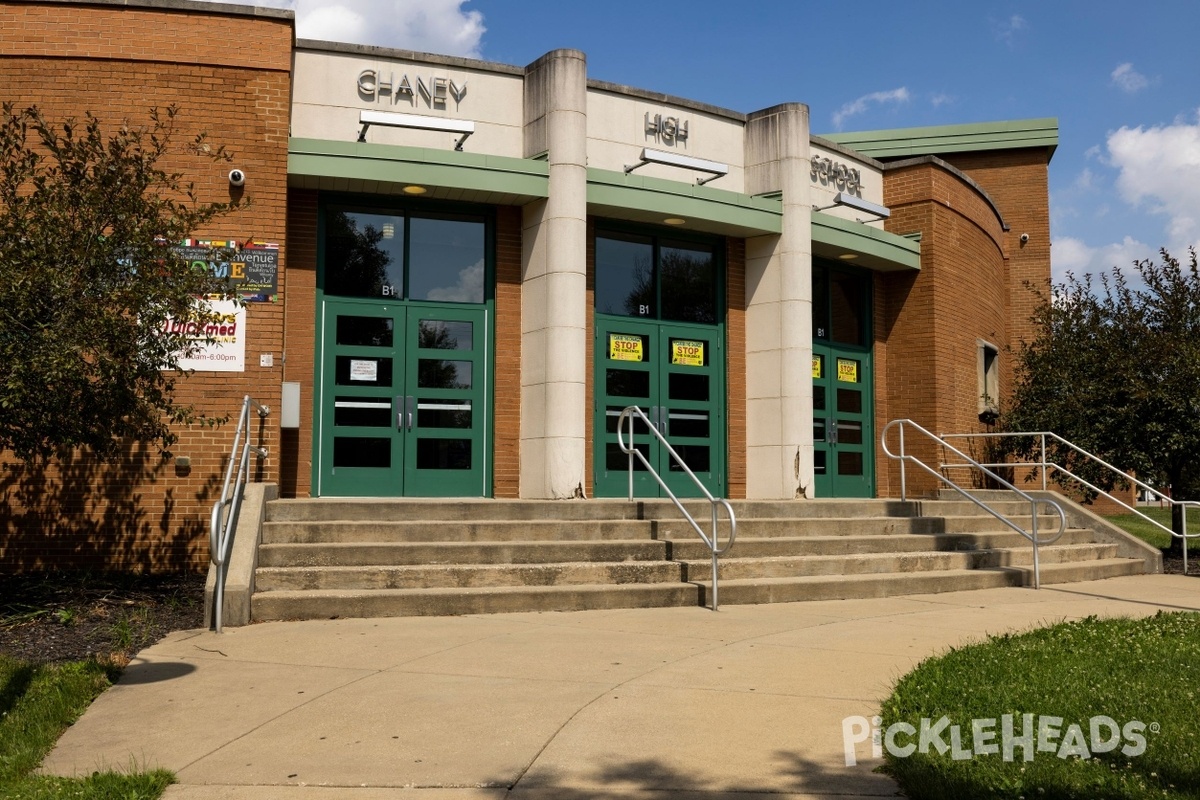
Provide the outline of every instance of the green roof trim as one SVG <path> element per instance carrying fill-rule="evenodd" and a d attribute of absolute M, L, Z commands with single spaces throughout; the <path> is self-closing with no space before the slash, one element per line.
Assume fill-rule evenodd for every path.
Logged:
<path fill-rule="evenodd" d="M 290 186 L 361 192 L 396 193 L 405 185 L 418 184 L 429 188 L 428 197 L 512 204 L 547 197 L 549 192 L 549 165 L 543 161 L 434 149 L 339 141 L 293 138 L 289 142 L 288 172 Z"/>
<path fill-rule="evenodd" d="M 950 153 L 1026 148 L 1049 148 L 1051 157 L 1058 144 L 1058 118 L 1033 119 L 900 129 L 827 134 L 822 137 L 874 158 L 879 159 Z"/>
<path fill-rule="evenodd" d="M 665 217 L 679 217 L 688 221 L 683 229 L 737 236 L 753 236 L 782 233 L 782 202 L 778 199 L 752 196 L 706 186 L 594 168 L 587 168 L 587 200 L 590 212 L 604 217 L 662 225 Z"/>
<path fill-rule="evenodd" d="M 858 257 L 845 263 L 882 272 L 920 270 L 920 240 L 895 234 L 854 221 L 819 212 L 813 212 L 811 230 L 813 255 L 838 260 L 842 255 L 852 253 Z"/>

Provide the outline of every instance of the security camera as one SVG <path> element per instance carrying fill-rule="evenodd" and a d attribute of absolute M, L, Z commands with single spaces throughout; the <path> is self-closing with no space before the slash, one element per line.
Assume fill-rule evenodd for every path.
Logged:
<path fill-rule="evenodd" d="M 242 187 L 245 183 L 246 177 L 245 172 L 239 169 L 232 169 L 228 175 L 229 183 L 235 187 Z"/>
<path fill-rule="evenodd" d="M 1030 237 L 1028 233 L 1022 233 L 1019 238 L 1021 244 L 1025 244 L 1029 242 Z"/>

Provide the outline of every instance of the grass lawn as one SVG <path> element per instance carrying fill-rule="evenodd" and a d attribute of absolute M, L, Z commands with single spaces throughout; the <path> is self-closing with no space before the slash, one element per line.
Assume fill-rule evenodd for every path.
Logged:
<path fill-rule="evenodd" d="M 1200 681 L 1200 613 L 1164 613 L 1142 620 L 1091 618 L 1015 635 L 1007 635 L 928 659 L 900 680 L 882 708 L 886 769 L 913 800 L 977 798 L 1112 800 L 1130 798 L 1195 798 L 1200 796 L 1200 719 L 1196 712 Z M 1032 733 L 1032 747 L 1024 747 L 1013 739 Z M 895 723 L 909 723 L 916 732 L 891 727 Z M 924 749 L 920 746 L 922 719 L 927 733 Z M 911 744 L 915 752 L 905 755 L 901 748 Z M 943 716 L 949 723 L 935 733 Z M 1011 715 L 1006 737 L 1004 715 Z"/>
<path fill-rule="evenodd" d="M 173 780 L 171 773 L 161 770 L 142 774 L 96 773 L 85 778 L 71 779 L 35 775 L 33 772 L 61 735 L 109 685 L 119 671 L 93 660 L 40 665 L 32 665 L 0 655 L 0 798 L 47 800 L 58 798 L 81 798 L 85 800 L 152 800 L 159 797 Z"/>
<path fill-rule="evenodd" d="M 1135 514 L 1106 515 L 1106 519 L 1122 528 L 1129 533 L 1160 549 L 1169 547 L 1171 536 Z M 1144 514 L 1167 528 L 1171 528 L 1171 509 L 1154 506 L 1145 506 L 1138 509 Z M 1200 513 L 1193 512 L 1188 514 L 1189 534 L 1194 530 L 1200 531 Z M 1200 544 L 1196 539 L 1189 538 L 1189 546 Z"/>

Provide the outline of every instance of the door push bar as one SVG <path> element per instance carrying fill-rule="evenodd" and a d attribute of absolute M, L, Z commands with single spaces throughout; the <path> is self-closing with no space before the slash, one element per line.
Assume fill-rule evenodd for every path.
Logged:
<path fill-rule="evenodd" d="M 415 403 L 415 396 L 410 395 L 406 396 L 396 396 L 394 406 L 396 408 L 397 420 L 397 430 L 411 432 L 413 427 Z"/>

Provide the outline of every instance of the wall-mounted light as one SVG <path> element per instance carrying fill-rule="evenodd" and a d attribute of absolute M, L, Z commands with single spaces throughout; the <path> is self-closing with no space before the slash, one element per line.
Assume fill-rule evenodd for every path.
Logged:
<path fill-rule="evenodd" d="M 420 195 L 424 194 L 428 191 L 425 187 L 417 185 L 408 185 L 403 187 L 402 191 L 406 194 L 413 195 Z"/>
<path fill-rule="evenodd" d="M 675 153 L 644 148 L 641 153 L 639 163 L 625 166 L 624 172 L 628 174 L 649 163 L 653 163 L 684 168 L 711 174 L 710 178 L 696 180 L 699 186 L 728 174 L 729 169 L 727 164 L 681 155 Z"/>
<path fill-rule="evenodd" d="M 855 210 L 874 215 L 882 219 L 890 218 L 890 211 L 887 207 L 867 201 L 853 195 L 844 192 L 840 192 L 835 195 L 833 204 L 820 207 L 814 206 L 813 211 L 821 211 L 840 206 L 844 206 Z M 857 220 L 861 223 L 865 220 Z"/>
<path fill-rule="evenodd" d="M 475 122 L 468 120 L 460 120 L 393 112 L 363 111 L 359 114 L 361 127 L 357 142 L 364 142 L 368 128 L 373 125 L 445 132 L 462 134 L 453 147 L 457 151 L 461 151 L 463 143 L 475 130 Z"/>
<path fill-rule="evenodd" d="M 686 220 L 684 218 L 674 217 L 668 217 L 663 220 L 664 224 L 675 226 L 680 226 L 686 224 Z"/>

